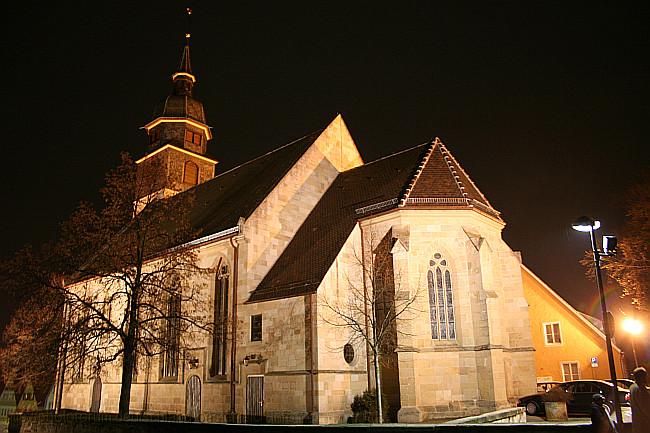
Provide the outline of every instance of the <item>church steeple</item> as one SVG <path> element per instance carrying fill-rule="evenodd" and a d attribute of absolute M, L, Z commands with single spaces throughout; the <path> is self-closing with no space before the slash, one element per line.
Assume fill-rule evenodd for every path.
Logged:
<path fill-rule="evenodd" d="M 188 24 L 188 29 L 185 35 L 185 45 L 181 56 L 181 60 L 177 71 L 171 76 L 174 84 L 174 91 L 176 94 L 183 95 L 192 96 L 193 87 L 196 82 L 196 78 L 192 72 L 190 56 L 190 42 L 191 34 L 189 28 L 189 21 L 191 14 L 191 8 L 187 8 Z"/>
<path fill-rule="evenodd" d="M 205 156 L 208 141 L 212 139 L 211 128 L 207 125 L 203 104 L 193 97 L 194 90 L 197 80 L 192 71 L 190 57 L 190 43 L 189 20 L 193 11 L 187 7 L 188 29 L 185 35 L 185 43 L 177 71 L 172 74 L 172 92 L 154 109 L 153 120 L 144 126 L 149 138 L 149 154 L 137 161 L 141 166 L 144 161 L 151 160 L 164 167 L 168 167 L 166 177 L 163 181 L 166 193 L 182 191 L 212 178 L 217 162 Z"/>

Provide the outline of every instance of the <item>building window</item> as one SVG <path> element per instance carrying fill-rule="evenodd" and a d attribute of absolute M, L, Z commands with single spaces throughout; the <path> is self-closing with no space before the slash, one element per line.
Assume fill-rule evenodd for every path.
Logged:
<path fill-rule="evenodd" d="M 440 253 L 434 253 L 434 259 L 429 262 L 430 267 L 427 276 L 432 340 L 456 340 L 454 306 L 453 301 L 453 293 L 451 275 L 447 262 Z"/>
<path fill-rule="evenodd" d="M 563 381 L 571 381 L 580 379 L 580 373 L 579 366 L 577 361 L 571 361 L 569 362 L 561 362 L 562 369 Z"/>
<path fill-rule="evenodd" d="M 355 352 L 353 346 L 349 343 L 347 343 L 343 348 L 343 355 L 346 362 L 346 363 L 351 364 L 354 360 Z"/>
<path fill-rule="evenodd" d="M 251 341 L 262 341 L 262 314 L 256 315 L 251 316 Z"/>
<path fill-rule="evenodd" d="M 83 382 L 85 378 L 84 376 L 85 368 L 86 347 L 83 341 L 77 343 L 71 352 L 72 356 L 72 382 L 76 383 Z"/>
<path fill-rule="evenodd" d="M 163 350 L 161 362 L 161 374 L 162 378 L 176 378 L 178 375 L 180 344 L 180 331 L 181 297 L 180 293 L 176 292 L 169 295 L 166 307 L 166 316 L 164 320 Z"/>
<path fill-rule="evenodd" d="M 229 284 L 229 270 L 227 265 L 222 266 L 218 266 L 218 270 L 215 276 L 215 289 L 213 307 L 213 313 L 214 329 L 212 337 L 212 353 L 210 367 L 210 376 L 213 377 L 226 374 L 226 358 L 228 323 L 228 306 Z"/>
<path fill-rule="evenodd" d="M 560 327 L 560 322 L 553 322 L 551 323 L 543 323 L 545 338 L 545 345 L 558 345 L 562 344 L 562 341 Z"/>
<path fill-rule="evenodd" d="M 192 131 L 186 130 L 185 133 L 185 141 L 192 144 L 199 145 L 200 145 L 202 140 L 202 136 L 200 133 L 196 133 Z"/>
<path fill-rule="evenodd" d="M 187 184 L 196 185 L 198 182 L 199 167 L 195 163 L 191 161 L 187 161 L 184 166 L 183 183 Z"/>

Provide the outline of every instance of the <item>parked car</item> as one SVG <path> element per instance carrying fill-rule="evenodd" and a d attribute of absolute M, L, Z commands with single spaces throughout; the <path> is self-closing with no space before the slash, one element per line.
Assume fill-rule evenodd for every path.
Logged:
<path fill-rule="evenodd" d="M 568 394 L 567 407 L 567 412 L 571 415 L 582 415 L 589 414 L 593 394 L 599 393 L 606 397 L 606 409 L 612 411 L 614 404 L 613 385 L 609 382 L 601 380 L 576 380 L 562 383 L 551 389 L 564 392 Z M 544 396 L 547 392 L 541 392 L 536 394 L 522 397 L 518 400 L 517 406 L 525 407 L 527 415 L 536 415 L 540 416 L 545 414 L 544 403 Z M 621 406 L 629 405 L 629 391 L 619 386 L 618 389 Z"/>
<path fill-rule="evenodd" d="M 537 392 L 541 393 L 542 392 L 546 392 L 550 390 L 552 388 L 562 383 L 563 382 L 553 381 L 544 381 L 542 382 L 537 382 Z"/>
<path fill-rule="evenodd" d="M 619 387 L 624 388 L 629 390 L 630 386 L 634 383 L 634 381 L 630 379 L 617 379 L 617 383 Z"/>

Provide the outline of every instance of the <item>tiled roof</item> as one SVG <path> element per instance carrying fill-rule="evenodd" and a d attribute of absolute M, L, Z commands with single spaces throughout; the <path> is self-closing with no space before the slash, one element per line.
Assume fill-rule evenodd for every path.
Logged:
<path fill-rule="evenodd" d="M 441 208 L 460 207 L 477 209 L 499 220 L 498 212 L 493 208 L 442 143 L 438 138 L 432 143 L 418 146 L 347 171 L 339 175 L 310 214 L 279 258 L 246 302 L 253 303 L 314 293 L 359 219 L 373 214 L 398 207 L 412 207 Z"/>
<path fill-rule="evenodd" d="M 454 207 L 475 207 L 481 211 L 499 219 L 499 212 L 495 210 L 440 140 L 436 138 L 434 142 L 430 145 L 427 153 L 414 175 L 401 200 L 400 206 Z"/>
<path fill-rule="evenodd" d="M 319 130 L 219 175 L 209 181 L 199 185 L 189 191 L 195 196 L 190 217 L 192 226 L 198 230 L 200 236 L 204 236 L 237 226 L 240 217 L 248 218 L 316 139 L 321 134 Z"/>
<path fill-rule="evenodd" d="M 248 299 L 250 303 L 314 293 L 346 240 L 356 224 L 358 217 L 396 207 L 398 199 L 426 149 L 426 145 L 421 145 L 345 172 L 339 175 L 312 211 L 277 261 Z"/>

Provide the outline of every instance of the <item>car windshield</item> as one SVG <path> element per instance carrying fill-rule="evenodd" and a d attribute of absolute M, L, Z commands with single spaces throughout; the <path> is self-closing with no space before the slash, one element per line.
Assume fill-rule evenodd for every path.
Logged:
<path fill-rule="evenodd" d="M 628 390 L 630 386 L 634 383 L 632 380 L 626 379 L 618 379 L 617 382 L 619 388 L 623 388 L 627 390 Z"/>

